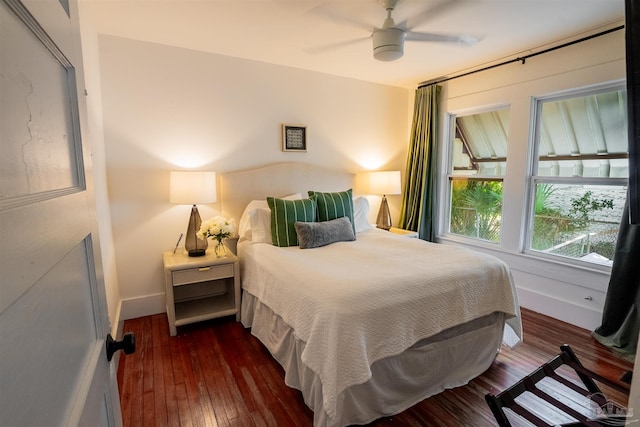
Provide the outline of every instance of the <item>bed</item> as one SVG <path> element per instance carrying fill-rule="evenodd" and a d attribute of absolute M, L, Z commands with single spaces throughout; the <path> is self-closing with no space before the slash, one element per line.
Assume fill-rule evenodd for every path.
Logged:
<path fill-rule="evenodd" d="M 264 200 L 267 196 L 293 200 L 306 199 L 308 190 L 341 193 L 355 183 L 353 175 L 304 164 L 288 163 L 224 175 L 222 181 L 223 209 L 240 219 L 240 237 L 237 248 L 240 259 L 243 292 L 241 320 L 284 368 L 286 384 L 301 391 L 307 405 L 314 411 L 314 427 L 336 427 L 368 423 L 378 418 L 398 413 L 420 401 L 445 389 L 463 385 L 490 367 L 503 341 L 512 347 L 519 342 L 521 335 L 520 313 L 513 282 L 508 267 L 496 258 L 460 247 L 430 243 L 372 228 L 368 223 L 368 199 L 353 197 L 354 240 L 345 239 L 307 250 L 297 246 L 276 246 L 270 242 L 268 209 Z"/>

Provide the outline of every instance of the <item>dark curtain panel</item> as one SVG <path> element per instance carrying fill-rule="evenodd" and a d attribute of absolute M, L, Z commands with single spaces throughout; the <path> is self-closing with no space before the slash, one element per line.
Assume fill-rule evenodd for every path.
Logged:
<path fill-rule="evenodd" d="M 625 0 L 625 29 L 626 63 L 627 91 L 629 154 L 630 215 L 632 224 L 640 224 L 640 3 L 636 0 Z"/>
<path fill-rule="evenodd" d="M 610 348 L 624 358 L 633 362 L 637 347 L 640 329 L 640 209 L 639 187 L 640 183 L 639 167 L 640 163 L 640 109 L 638 104 L 640 100 L 640 46 L 640 6 L 637 0 L 625 0 L 625 29 L 628 119 L 629 157 L 629 192 L 619 232 L 601 325 L 594 331 L 593 336 L 604 345 Z"/>
<path fill-rule="evenodd" d="M 441 86 L 432 85 L 416 89 L 415 95 L 414 112 L 409 150 L 405 174 L 404 196 L 402 204 L 399 224 L 401 228 L 418 232 L 420 238 L 429 241 L 435 241 L 436 226 L 434 222 L 437 170 L 437 146 L 439 138 L 439 110 Z"/>
<path fill-rule="evenodd" d="M 640 326 L 640 225 L 629 223 L 629 204 L 628 199 L 625 206 L 615 250 L 610 280 L 603 312 L 602 325 L 593 332 L 593 336 L 604 345 L 610 348 L 621 357 L 633 363 L 637 345 Z"/>

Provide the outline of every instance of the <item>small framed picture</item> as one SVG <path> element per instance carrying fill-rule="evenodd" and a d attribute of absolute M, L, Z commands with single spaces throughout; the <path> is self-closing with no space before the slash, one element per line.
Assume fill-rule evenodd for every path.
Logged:
<path fill-rule="evenodd" d="M 307 152 L 306 126 L 299 125 L 283 124 L 282 127 L 282 147 L 283 151 Z"/>

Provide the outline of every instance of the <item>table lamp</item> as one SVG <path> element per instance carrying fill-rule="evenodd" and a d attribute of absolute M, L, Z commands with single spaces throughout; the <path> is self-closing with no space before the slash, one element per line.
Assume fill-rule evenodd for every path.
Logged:
<path fill-rule="evenodd" d="M 201 225 L 201 218 L 196 205 L 204 203 L 213 203 L 217 201 L 216 184 L 216 176 L 215 172 L 196 171 L 170 171 L 170 203 L 177 204 L 185 204 L 192 205 L 187 231 L 185 237 L 185 249 L 190 257 L 196 257 L 205 255 L 208 244 L 207 239 L 199 239 L 196 234 L 199 230 Z"/>
<path fill-rule="evenodd" d="M 386 197 L 386 195 L 392 195 L 401 194 L 401 180 L 400 171 L 377 171 L 369 173 L 369 192 L 373 194 L 380 194 L 383 196 L 377 218 L 376 224 L 377 228 L 388 230 L 390 229 L 392 223 L 389 208 Z"/>

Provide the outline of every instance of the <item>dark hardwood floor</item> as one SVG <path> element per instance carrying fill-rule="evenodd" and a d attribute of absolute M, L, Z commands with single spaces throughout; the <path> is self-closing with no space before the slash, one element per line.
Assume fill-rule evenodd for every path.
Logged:
<path fill-rule="evenodd" d="M 118 376 L 124 426 L 188 426 L 297 427 L 312 426 L 313 415 L 304 403 L 299 392 L 286 386 L 283 380 L 283 371 L 257 339 L 232 318 L 219 319 L 178 328 L 178 336 L 170 338 L 166 316 L 162 314 L 125 321 L 124 330 L 136 333 L 137 351 L 130 355 L 121 355 Z M 486 372 L 465 386 L 446 391 L 423 401 L 400 414 L 375 421 L 369 426 L 464 426 L 477 427 L 497 425 L 484 400 L 485 393 L 502 391 L 557 354 L 561 344 L 570 344 L 584 366 L 612 379 L 618 379 L 633 365 L 615 357 L 590 336 L 590 332 L 522 308 L 525 342 L 513 350 L 504 349 Z M 626 407 L 628 396 L 603 387 L 606 396 Z"/>

